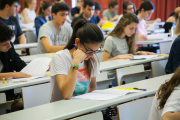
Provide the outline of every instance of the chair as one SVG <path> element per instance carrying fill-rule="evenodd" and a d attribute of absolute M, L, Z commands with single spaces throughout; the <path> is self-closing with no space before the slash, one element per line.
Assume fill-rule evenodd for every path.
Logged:
<path fill-rule="evenodd" d="M 141 63 L 141 65 L 132 66 L 118 69 L 116 69 L 117 83 L 117 85 L 121 85 L 120 83 L 120 79 L 121 80 L 123 75 L 129 74 L 133 73 L 142 72 L 144 71 L 144 67 Z"/>
<path fill-rule="evenodd" d="M 9 111 L 11 108 L 11 106 L 14 101 L 15 100 L 10 101 L 6 101 L 6 97 L 5 93 L 0 93 L 0 115 L 5 114 L 6 114 L 6 110 L 8 109 Z"/>
<path fill-rule="evenodd" d="M 97 113 L 93 113 L 91 114 L 85 115 L 71 119 L 69 120 L 103 120 L 103 117 L 102 112 L 95 112 Z"/>
<path fill-rule="evenodd" d="M 149 115 L 152 103 L 154 97 L 148 97 L 146 98 L 140 99 L 126 103 L 122 104 L 118 106 L 117 107 L 119 120 L 148 120 Z"/>
<path fill-rule="evenodd" d="M 152 73 L 152 77 L 154 77 L 161 76 L 166 74 L 165 71 L 165 67 L 167 63 L 168 60 L 160 60 L 162 61 L 157 61 L 151 62 Z"/>
<path fill-rule="evenodd" d="M 106 74 L 109 72 L 101 72 L 96 78 L 97 86 L 97 90 L 99 90 L 106 89 L 110 87 L 111 84 L 112 86 L 112 81 L 115 79 L 113 78 L 108 79 L 108 75 Z"/>
<path fill-rule="evenodd" d="M 46 104 L 50 102 L 50 83 L 45 83 L 47 84 L 42 84 L 33 86 L 25 87 L 21 89 L 23 102 L 24 108 L 25 109 L 41 105 Z"/>

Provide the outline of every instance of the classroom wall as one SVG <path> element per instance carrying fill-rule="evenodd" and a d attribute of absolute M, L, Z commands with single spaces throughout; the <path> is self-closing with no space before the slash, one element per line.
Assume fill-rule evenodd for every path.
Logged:
<path fill-rule="evenodd" d="M 173 12 L 175 8 L 179 6 L 180 4 L 180 0 L 151 0 L 155 6 L 156 8 L 151 18 L 151 19 L 160 18 L 161 18 L 162 21 L 166 21 L 166 20 L 171 12 Z M 108 4 L 110 0 L 92 0 L 95 1 L 99 1 L 100 5 L 101 3 L 102 9 L 102 10 L 100 14 L 100 17 L 102 17 L 102 11 L 106 9 L 107 9 Z M 125 0 L 117 0 L 117 1 L 119 5 L 119 7 L 118 14 L 122 14 L 122 5 L 124 1 L 127 1 Z M 141 0 L 128 0 L 132 2 L 136 5 L 136 9 L 140 8 Z M 71 8 L 72 2 L 72 0 L 64 0 Z M 20 1 L 22 5 L 20 13 L 23 10 L 24 6 L 24 0 L 20 0 Z M 40 3 L 40 1 L 44 1 L 42 0 L 37 0 L 37 8 L 39 7 Z M 46 0 L 51 2 L 53 1 L 51 0 Z"/>

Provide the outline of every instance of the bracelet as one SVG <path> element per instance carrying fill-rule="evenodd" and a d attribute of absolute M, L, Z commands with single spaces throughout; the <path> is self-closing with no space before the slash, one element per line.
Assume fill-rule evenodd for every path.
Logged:
<path fill-rule="evenodd" d="M 77 69 L 79 69 L 79 65 L 77 65 L 71 64 L 70 70 L 71 69 L 79 70 Z"/>

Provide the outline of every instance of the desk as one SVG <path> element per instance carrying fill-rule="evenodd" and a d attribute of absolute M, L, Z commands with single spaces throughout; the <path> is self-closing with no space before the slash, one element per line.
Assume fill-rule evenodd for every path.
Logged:
<path fill-rule="evenodd" d="M 158 28 L 160 29 L 156 29 L 153 31 L 148 31 L 146 32 L 158 33 L 164 33 L 165 31 L 165 29 L 163 28 Z"/>
<path fill-rule="evenodd" d="M 24 56 L 20 57 L 23 61 L 27 63 L 28 62 L 30 62 L 34 59 L 40 57 L 51 57 L 52 58 L 54 54 L 55 53 L 46 53 L 44 54 L 38 54 L 34 55 Z"/>
<path fill-rule="evenodd" d="M 3 91 L 17 88 L 22 87 L 33 85 L 43 83 L 50 82 L 50 76 L 46 76 L 46 77 L 36 79 L 28 81 L 29 82 L 25 82 L 11 83 L 11 81 L 8 85 L 7 81 L 5 85 L 4 86 L 1 82 L 0 87 L 0 92 Z"/>
<path fill-rule="evenodd" d="M 55 119 L 59 119 L 59 120 L 71 118 L 76 116 L 80 115 L 96 110 L 102 109 L 107 107 L 125 102 L 143 97 L 153 94 L 155 94 L 158 89 L 160 86 L 162 84 L 166 81 L 164 80 L 171 78 L 172 74 L 168 74 L 170 75 L 166 75 L 150 79 L 140 81 L 124 85 L 120 86 L 123 87 L 142 87 L 148 90 L 146 91 L 142 91 L 137 93 L 131 94 L 113 99 L 105 101 L 88 100 L 78 99 L 63 100 L 47 104 L 24 110 L 18 111 L 16 112 L 3 115 L 0 116 L 0 119 L 5 120 L 40 120 Z"/>
<path fill-rule="evenodd" d="M 20 44 L 14 45 L 15 50 L 23 49 L 30 48 L 37 48 L 38 44 L 36 43 L 29 43 L 27 44 Z"/>
<path fill-rule="evenodd" d="M 100 69 L 99 67 L 100 71 L 106 71 L 116 69 L 118 68 L 130 66 L 140 64 L 146 63 L 150 62 L 155 61 L 166 59 L 168 59 L 168 57 L 155 57 L 157 58 L 153 58 L 142 60 L 121 60 L 123 59 L 109 61 L 103 62 L 100 63 Z"/>

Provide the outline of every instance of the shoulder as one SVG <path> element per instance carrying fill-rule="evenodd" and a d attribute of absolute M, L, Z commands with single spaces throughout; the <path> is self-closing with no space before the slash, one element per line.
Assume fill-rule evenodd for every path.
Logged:
<path fill-rule="evenodd" d="M 112 40 L 118 38 L 113 36 L 108 36 L 106 39 L 106 41 L 114 41 Z"/>
<path fill-rule="evenodd" d="M 55 60 L 60 59 L 66 60 L 71 57 L 68 49 L 63 49 L 65 50 L 61 50 L 55 53 L 53 57 L 53 59 L 57 59 Z"/>
<path fill-rule="evenodd" d="M 108 13 L 108 9 L 106 9 L 102 12 L 104 13 Z"/>

